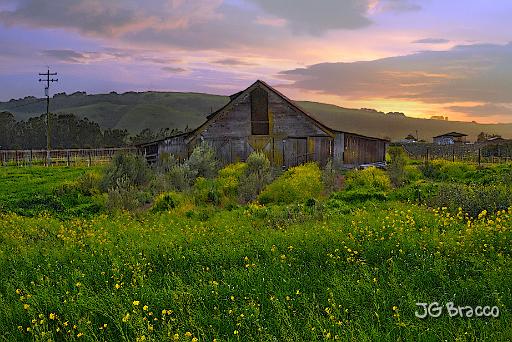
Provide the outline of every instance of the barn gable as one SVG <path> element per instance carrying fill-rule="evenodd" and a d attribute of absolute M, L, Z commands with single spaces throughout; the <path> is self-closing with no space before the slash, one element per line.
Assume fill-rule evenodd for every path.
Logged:
<path fill-rule="evenodd" d="M 285 137 L 290 135 L 290 128 L 296 131 L 291 135 L 304 136 L 316 135 L 321 136 L 334 136 L 333 132 L 308 114 L 279 92 L 262 81 L 259 80 L 245 90 L 234 95 L 228 104 L 209 116 L 207 121 L 193 132 L 192 138 L 202 135 L 217 134 L 217 129 L 229 136 L 235 136 L 268 135 Z M 263 107 L 267 107 L 266 116 L 260 116 L 263 111 Z M 262 99 L 264 92 L 267 96 L 266 99 Z M 258 112 L 260 117 L 255 116 Z"/>

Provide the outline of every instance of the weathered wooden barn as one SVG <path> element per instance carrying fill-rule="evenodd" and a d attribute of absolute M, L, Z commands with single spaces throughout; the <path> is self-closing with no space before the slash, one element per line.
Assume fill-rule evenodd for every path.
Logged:
<path fill-rule="evenodd" d="M 324 165 L 330 158 L 336 164 L 351 167 L 364 164 L 384 161 L 388 140 L 359 135 L 325 126 L 285 96 L 264 82 L 258 80 L 248 88 L 231 96 L 229 103 L 207 117 L 207 121 L 192 131 L 138 146 L 149 162 L 154 162 L 163 153 L 169 153 L 180 159 L 186 159 L 198 144 L 205 142 L 214 148 L 220 160 L 226 163 L 244 161 L 252 151 L 261 151 L 265 153 L 273 165 L 287 168 L 310 161 L 316 161 Z"/>

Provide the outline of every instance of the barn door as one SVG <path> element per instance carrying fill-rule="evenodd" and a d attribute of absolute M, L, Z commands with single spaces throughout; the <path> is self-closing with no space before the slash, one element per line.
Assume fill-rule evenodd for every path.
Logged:
<path fill-rule="evenodd" d="M 293 166 L 299 165 L 307 162 L 307 138 L 287 138 L 284 147 L 284 155 L 285 165 L 287 168 Z"/>

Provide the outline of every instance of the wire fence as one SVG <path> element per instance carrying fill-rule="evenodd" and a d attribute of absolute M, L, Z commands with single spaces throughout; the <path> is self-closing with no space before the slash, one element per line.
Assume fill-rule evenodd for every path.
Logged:
<path fill-rule="evenodd" d="M 0 150 L 0 158 L 1 166 L 89 166 L 102 164 L 110 162 L 113 156 L 117 153 L 123 152 L 128 153 L 137 153 L 137 148 L 133 147 L 125 148 L 108 148 L 86 149 L 58 149 L 49 151 L 45 150 Z"/>
<path fill-rule="evenodd" d="M 501 163 L 512 162 L 512 144 L 487 144 L 483 143 L 479 144 L 464 144 L 442 145 L 426 143 L 405 143 L 400 144 L 412 159 L 427 161 L 437 159 L 453 161 L 471 162 L 480 164 L 485 163 Z"/>

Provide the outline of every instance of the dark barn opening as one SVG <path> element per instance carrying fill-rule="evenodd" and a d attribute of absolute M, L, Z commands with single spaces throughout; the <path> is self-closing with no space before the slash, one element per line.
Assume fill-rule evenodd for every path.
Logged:
<path fill-rule="evenodd" d="M 252 135 L 268 135 L 269 133 L 268 103 L 268 94 L 265 90 L 260 88 L 256 88 L 250 93 L 251 101 L 251 131 Z"/>

